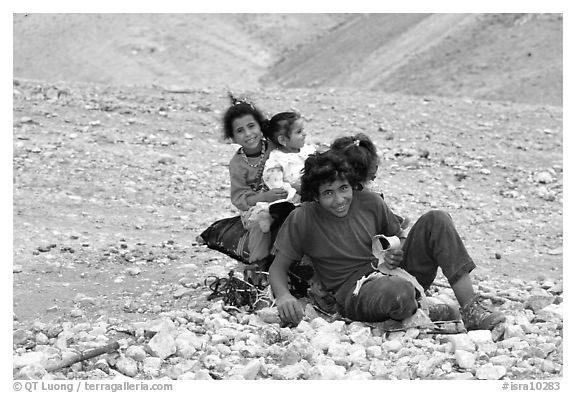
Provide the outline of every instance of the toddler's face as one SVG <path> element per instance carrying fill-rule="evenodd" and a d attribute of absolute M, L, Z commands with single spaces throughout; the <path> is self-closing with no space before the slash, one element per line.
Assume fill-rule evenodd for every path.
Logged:
<path fill-rule="evenodd" d="M 232 121 L 233 137 L 233 141 L 244 148 L 245 153 L 250 154 L 258 152 L 261 148 L 262 132 L 259 124 L 251 114 L 247 114 Z"/>
<path fill-rule="evenodd" d="M 298 151 L 304 146 L 305 142 L 306 134 L 304 130 L 304 125 L 302 119 L 297 119 L 294 123 L 291 128 L 291 135 L 287 139 L 285 147 L 292 151 Z"/>

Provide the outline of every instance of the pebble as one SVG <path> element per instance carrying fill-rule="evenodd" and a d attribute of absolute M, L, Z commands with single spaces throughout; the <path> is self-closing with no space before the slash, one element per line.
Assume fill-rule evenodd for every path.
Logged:
<path fill-rule="evenodd" d="M 141 346 L 135 345 L 131 345 L 126 349 L 125 354 L 127 357 L 131 358 L 136 361 L 142 361 L 147 358 L 146 357 L 147 355 L 145 349 Z"/>
<path fill-rule="evenodd" d="M 452 346 L 452 351 L 450 352 L 454 352 L 457 350 L 462 350 L 472 352 L 476 350 L 476 346 L 468 334 L 464 333 L 457 334 L 448 336 L 447 340 Z"/>
<path fill-rule="evenodd" d="M 503 377 L 507 373 L 506 367 L 499 365 L 495 366 L 491 364 L 486 364 L 477 368 L 475 375 L 477 379 L 484 380 L 497 380 Z"/>
<path fill-rule="evenodd" d="M 115 367 L 120 373 L 129 377 L 135 377 L 138 373 L 138 366 L 137 362 L 133 359 L 123 356 L 121 356 L 119 360 L 116 362 Z"/>
<path fill-rule="evenodd" d="M 313 367 L 312 367 L 309 373 L 309 379 L 314 380 L 335 380 L 344 379 L 346 375 L 346 368 L 342 366 L 336 365 L 318 365 Z"/>
<path fill-rule="evenodd" d="M 176 346 L 174 338 L 171 335 L 169 329 L 162 329 L 152 338 L 148 344 L 148 349 L 150 353 L 154 356 L 164 359 L 176 352 Z"/>
<path fill-rule="evenodd" d="M 395 339 L 393 340 L 384 342 L 381 346 L 383 351 L 386 352 L 397 352 L 401 349 L 403 348 L 403 343 L 399 340 Z"/>
<path fill-rule="evenodd" d="M 454 354 L 456 362 L 460 368 L 465 369 L 472 369 L 475 363 L 475 357 L 473 353 L 466 351 L 458 349 L 457 349 Z"/>
<path fill-rule="evenodd" d="M 279 327 L 276 308 L 270 308 L 259 314 L 224 310 L 220 302 L 215 302 L 202 309 L 174 309 L 122 328 L 135 332 L 135 341 L 123 341 L 118 352 L 76 364 L 59 373 L 45 373 L 46 366 L 75 355 L 78 349 L 85 350 L 104 345 L 108 340 L 107 334 L 119 320 L 102 318 L 97 322 L 91 323 L 79 319 L 49 324 L 37 321 L 26 327 L 19 323 L 14 325 L 14 375 L 21 373 L 23 377 L 62 378 L 80 379 L 89 376 L 104 379 L 111 373 L 139 379 L 217 379 L 240 380 L 269 379 L 285 380 L 304 379 L 365 379 L 464 379 L 479 379 L 524 378 L 528 375 L 550 378 L 560 377 L 562 370 L 562 302 L 549 304 L 536 313 L 519 302 L 511 301 L 499 306 L 508 316 L 496 340 L 493 332 L 486 330 L 455 334 L 438 334 L 414 327 L 401 331 L 387 332 L 385 325 L 370 326 L 359 322 L 347 323 L 341 320 L 332 321 L 313 314 L 296 327 Z M 540 280 L 520 285 L 511 292 L 517 297 L 542 296 L 545 290 L 549 294 L 554 283 Z M 487 283 L 482 290 L 492 292 L 498 285 Z M 154 287 L 151 292 L 162 291 L 170 295 L 172 291 Z M 73 300 L 77 303 L 86 297 L 79 293 Z"/>

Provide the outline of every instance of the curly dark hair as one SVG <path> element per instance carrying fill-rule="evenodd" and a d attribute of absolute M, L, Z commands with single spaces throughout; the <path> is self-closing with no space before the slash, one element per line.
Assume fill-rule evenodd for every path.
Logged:
<path fill-rule="evenodd" d="M 331 183 L 340 179 L 345 179 L 354 187 L 356 186 L 354 174 L 352 169 L 343 156 L 331 150 L 323 152 L 317 152 L 309 156 L 305 161 L 304 168 L 302 172 L 301 183 L 301 201 L 314 201 L 318 199 L 320 186 L 327 183 Z"/>
<path fill-rule="evenodd" d="M 354 172 L 355 182 L 359 184 L 364 184 L 369 181 L 369 171 L 372 166 L 379 163 L 379 159 L 375 145 L 369 137 L 363 133 L 359 133 L 353 136 L 347 136 L 338 138 L 334 140 L 330 148 L 337 153 L 342 154 L 347 161 L 351 166 Z"/>
<path fill-rule="evenodd" d="M 274 142 L 275 144 L 280 145 L 278 138 L 281 134 L 289 138 L 292 132 L 291 127 L 297 120 L 301 118 L 300 114 L 296 112 L 281 112 L 276 114 L 269 120 L 267 129 L 265 133 L 266 138 Z"/>
<path fill-rule="evenodd" d="M 223 131 L 225 139 L 233 139 L 233 129 L 232 124 L 235 119 L 248 115 L 252 115 L 260 127 L 260 128 L 265 135 L 267 131 L 268 120 L 264 114 L 253 104 L 246 100 L 239 99 L 235 97 L 229 92 L 229 97 L 231 101 L 231 106 L 228 108 L 223 117 Z"/>

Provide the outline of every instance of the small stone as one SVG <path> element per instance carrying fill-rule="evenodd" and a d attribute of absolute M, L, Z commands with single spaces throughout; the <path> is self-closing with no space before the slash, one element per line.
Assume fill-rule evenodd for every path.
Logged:
<path fill-rule="evenodd" d="M 559 294 L 563 293 L 563 283 L 561 282 L 556 284 L 554 284 L 550 289 L 549 287 L 548 291 L 554 294 Z"/>
<path fill-rule="evenodd" d="M 368 358 L 379 358 L 382 356 L 383 352 L 383 350 L 381 346 L 377 346 L 376 345 L 366 348 L 366 354 Z"/>
<path fill-rule="evenodd" d="M 260 371 L 262 364 L 261 360 L 259 359 L 254 359 L 250 361 L 244 367 L 241 372 L 242 377 L 246 380 L 255 380 L 257 376 Z"/>
<path fill-rule="evenodd" d="M 468 334 L 464 333 L 460 333 L 462 334 L 457 334 L 448 336 L 447 341 L 452 344 L 452 353 L 456 350 L 462 350 L 472 352 L 476 351 L 476 346 Z"/>
<path fill-rule="evenodd" d="M 146 357 L 146 352 L 142 346 L 132 345 L 126 349 L 125 356 L 131 358 L 136 361 L 142 361 L 147 358 Z"/>
<path fill-rule="evenodd" d="M 38 332 L 35 337 L 36 344 L 41 345 L 47 345 L 49 342 L 49 338 L 44 333 L 40 332 Z"/>
<path fill-rule="evenodd" d="M 138 267 L 131 267 L 125 270 L 129 275 L 133 276 L 137 276 L 137 275 L 141 274 L 141 269 Z"/>
<path fill-rule="evenodd" d="M 501 378 L 505 375 L 507 370 L 504 366 L 495 366 L 491 364 L 486 364 L 477 368 L 475 375 L 477 379 L 484 380 L 497 380 Z"/>
<path fill-rule="evenodd" d="M 344 379 L 346 372 L 346 368 L 342 366 L 336 365 L 316 365 L 310 370 L 310 374 L 309 379 L 314 380 L 335 380 Z"/>
<path fill-rule="evenodd" d="M 460 368 L 467 369 L 472 369 L 475 363 L 475 358 L 473 353 L 466 351 L 464 351 L 459 349 L 454 352 L 456 362 Z"/>
<path fill-rule="evenodd" d="M 507 368 L 509 368 L 513 366 L 515 362 L 514 358 L 511 357 L 507 355 L 497 355 L 499 356 L 494 356 L 490 358 L 490 363 L 491 363 L 496 366 L 503 366 Z"/>
<path fill-rule="evenodd" d="M 462 372 L 464 373 L 457 372 L 454 372 L 447 374 L 443 377 L 447 380 L 470 380 L 474 379 L 474 375 L 472 373 L 468 372 Z"/>
<path fill-rule="evenodd" d="M 23 269 L 22 265 L 13 265 L 13 273 L 21 273 Z"/>
<path fill-rule="evenodd" d="M 319 333 L 312 338 L 310 344 L 313 348 L 326 353 L 328 350 L 331 344 L 335 343 L 340 341 L 340 337 L 333 333 Z"/>
<path fill-rule="evenodd" d="M 206 355 L 202 361 L 202 362 L 207 369 L 214 369 L 220 365 L 221 364 L 221 360 L 219 356 L 213 354 L 209 354 L 207 355 Z"/>
<path fill-rule="evenodd" d="M 369 371 L 375 378 L 382 379 L 386 379 L 390 376 L 391 368 L 390 363 L 386 361 L 378 359 L 375 359 L 370 362 Z"/>
<path fill-rule="evenodd" d="M 148 357 L 143 360 L 142 365 L 142 371 L 146 376 L 151 377 L 155 377 L 159 376 L 161 367 L 163 362 L 163 360 L 158 357 Z"/>
<path fill-rule="evenodd" d="M 535 180 L 539 183 L 544 184 L 548 184 L 554 182 L 555 179 L 554 178 L 550 172 L 544 171 L 542 172 L 540 172 L 535 175 Z"/>
<path fill-rule="evenodd" d="M 468 337 L 476 344 L 483 342 L 492 342 L 492 334 L 490 330 L 472 330 L 467 332 Z"/>
<path fill-rule="evenodd" d="M 48 373 L 45 368 L 38 364 L 29 364 L 20 369 L 14 378 L 21 380 L 40 380 L 44 378 Z"/>
<path fill-rule="evenodd" d="M 548 321 L 557 318 L 563 321 L 563 303 L 559 304 L 551 304 L 541 309 L 537 314 L 537 319 L 544 321 Z"/>
<path fill-rule="evenodd" d="M 13 331 L 13 343 L 17 345 L 21 345 L 26 344 L 31 337 L 31 335 L 29 331 L 21 329 L 16 329 L 18 330 Z"/>
<path fill-rule="evenodd" d="M 507 339 L 511 337 L 518 337 L 522 338 L 526 336 L 525 335 L 524 331 L 521 326 L 517 325 L 505 325 L 504 339 Z"/>
<path fill-rule="evenodd" d="M 398 352 L 399 350 L 403 348 L 403 343 L 399 340 L 397 339 L 392 340 L 383 342 L 381 346 L 383 351 L 386 352 Z"/>
<path fill-rule="evenodd" d="M 137 363 L 134 359 L 125 357 L 126 356 L 121 356 L 119 360 L 116 362 L 115 366 L 118 371 L 123 374 L 127 376 L 132 377 L 136 376 L 138 372 L 138 368 Z"/>
<path fill-rule="evenodd" d="M 176 347 L 174 338 L 172 337 L 167 329 L 163 329 L 156 334 L 150 341 L 148 345 L 149 352 L 154 356 L 159 358 L 164 359 L 176 352 Z"/>
<path fill-rule="evenodd" d="M 277 308 L 275 307 L 267 307 L 259 310 L 256 313 L 258 316 L 263 322 L 272 324 L 273 323 L 281 323 L 280 317 L 279 317 Z"/>
<path fill-rule="evenodd" d="M 308 369 L 309 365 L 307 366 L 302 362 L 293 365 L 289 365 L 284 367 L 277 368 L 272 371 L 272 377 L 277 380 L 288 380 L 305 379 L 308 375 Z"/>
<path fill-rule="evenodd" d="M 354 343 L 359 343 L 357 344 L 365 345 L 366 342 L 371 339 L 372 336 L 370 327 L 365 326 L 367 327 L 362 327 L 362 328 L 350 333 L 349 336 L 350 340 Z"/>
<path fill-rule="evenodd" d="M 193 289 L 187 288 L 178 288 L 173 292 L 173 296 L 175 299 L 179 299 L 186 296 L 191 296 L 195 293 Z"/>
<path fill-rule="evenodd" d="M 547 306 L 554 302 L 554 296 L 549 296 L 531 295 L 524 303 L 524 307 L 533 311 L 536 313 Z"/>

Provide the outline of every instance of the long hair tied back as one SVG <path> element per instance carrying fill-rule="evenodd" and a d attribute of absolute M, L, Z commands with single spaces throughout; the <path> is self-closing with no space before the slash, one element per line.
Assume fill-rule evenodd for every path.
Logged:
<path fill-rule="evenodd" d="M 228 96 L 231 102 L 231 105 L 234 106 L 244 104 L 249 106 L 253 108 L 254 110 L 254 105 L 246 98 L 240 98 L 236 97 L 231 93 L 233 92 L 228 91 Z"/>

